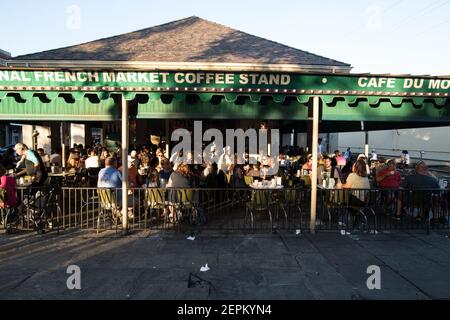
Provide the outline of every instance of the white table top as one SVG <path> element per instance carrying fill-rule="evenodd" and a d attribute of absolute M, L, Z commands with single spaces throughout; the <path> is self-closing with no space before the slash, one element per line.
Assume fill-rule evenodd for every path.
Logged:
<path fill-rule="evenodd" d="M 285 188 L 281 185 L 274 185 L 276 186 L 268 185 L 255 185 L 251 184 L 250 187 L 253 189 L 266 189 L 270 190 L 275 189 L 282 189 Z"/>
<path fill-rule="evenodd" d="M 69 175 L 69 172 L 67 172 L 63 171 L 65 172 L 55 173 L 50 173 L 52 172 L 48 173 L 49 178 L 50 177 L 61 177 Z"/>
<path fill-rule="evenodd" d="M 17 181 L 16 187 L 20 187 L 25 188 L 29 187 L 33 184 L 30 182 L 25 182 L 22 184 L 21 184 L 18 182 Z"/>

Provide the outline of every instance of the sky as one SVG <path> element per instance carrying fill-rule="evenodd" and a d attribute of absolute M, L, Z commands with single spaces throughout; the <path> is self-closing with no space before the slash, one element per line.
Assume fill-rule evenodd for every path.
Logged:
<path fill-rule="evenodd" d="M 0 49 L 10 52 L 14 56 L 67 46 L 129 32 L 165 23 L 194 15 L 220 24 L 300 49 L 351 64 L 355 73 L 434 75 L 450 75 L 450 0 L 342 0 L 338 1 L 266 0 L 228 0 L 224 1 L 210 0 L 146 0 L 70 0 L 47 0 L 33 1 L 18 0 L 4 2 L 0 7 Z"/>

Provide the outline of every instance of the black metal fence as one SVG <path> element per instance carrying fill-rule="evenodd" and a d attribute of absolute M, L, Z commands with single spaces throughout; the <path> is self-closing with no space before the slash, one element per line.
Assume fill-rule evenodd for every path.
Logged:
<path fill-rule="evenodd" d="M 172 230 L 186 232 L 201 230 L 243 231 L 247 232 L 260 231 L 269 232 L 281 229 L 290 230 L 304 230 L 310 228 L 310 190 L 302 188 L 266 189 L 175 189 L 141 188 L 128 190 L 128 204 L 127 217 L 129 230 Z M 316 230 L 359 230 L 369 232 L 392 229 L 412 229 L 449 228 L 449 190 L 436 189 L 418 190 L 388 189 L 353 190 L 343 189 L 318 189 Z M 2 210 L 2 222 L 4 227 L 12 228 L 33 229 L 39 231 L 69 229 L 75 228 L 100 231 L 110 229 L 119 232 L 122 228 L 122 196 L 121 189 L 77 188 L 51 186 L 44 188 L 18 188 L 18 204 L 13 208 Z"/>

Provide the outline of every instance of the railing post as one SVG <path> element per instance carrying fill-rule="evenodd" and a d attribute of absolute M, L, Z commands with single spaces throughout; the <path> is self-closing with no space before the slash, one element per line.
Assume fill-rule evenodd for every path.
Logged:
<path fill-rule="evenodd" d="M 319 125 L 319 117 L 320 101 L 320 97 L 314 95 L 313 100 L 313 115 L 312 150 L 312 164 L 311 187 L 311 195 L 310 218 L 310 231 L 313 235 L 315 232 L 316 223 L 317 207 L 317 179 L 318 167 L 317 169 L 318 161 L 318 147 Z"/>

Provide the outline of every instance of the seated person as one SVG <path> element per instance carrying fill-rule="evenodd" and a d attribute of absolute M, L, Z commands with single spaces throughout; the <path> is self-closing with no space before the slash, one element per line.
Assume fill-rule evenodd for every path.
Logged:
<path fill-rule="evenodd" d="M 335 187 L 340 188 L 342 187 L 342 182 L 343 178 L 341 170 L 337 167 L 332 165 L 331 159 L 325 155 L 323 158 L 324 164 L 318 167 L 318 181 L 319 185 L 327 188 L 331 188 Z"/>
<path fill-rule="evenodd" d="M 239 165 L 238 165 L 234 167 L 233 174 L 231 180 L 231 184 L 233 188 L 246 188 L 246 186 L 244 178 L 244 174 L 241 166 Z"/>
<path fill-rule="evenodd" d="M 351 192 L 349 198 L 350 211 L 355 217 L 354 223 L 356 223 L 357 215 L 358 211 L 351 207 L 353 206 L 358 207 L 364 207 L 368 198 L 368 191 L 365 190 L 370 189 L 370 185 L 367 173 L 366 162 L 361 159 L 356 161 L 353 167 L 353 172 L 348 175 L 344 188 L 353 189 L 362 189 L 360 190 L 356 190 Z"/>
<path fill-rule="evenodd" d="M 312 170 L 312 156 L 313 155 L 309 154 L 306 159 L 306 161 L 303 165 L 302 168 L 303 172 L 300 174 L 303 175 L 310 174 Z"/>
<path fill-rule="evenodd" d="M 394 159 L 389 159 L 386 164 L 386 167 L 379 170 L 376 177 L 376 182 L 378 187 L 382 189 L 397 189 L 401 187 L 401 178 L 400 174 L 396 169 L 396 164 Z M 402 203 L 397 191 L 389 191 L 385 192 L 386 198 L 385 209 L 391 206 L 395 198 L 397 203 L 396 211 L 396 215 L 392 218 L 400 221 Z"/>
<path fill-rule="evenodd" d="M 116 167 L 117 163 L 115 158 L 111 157 L 105 158 L 105 167 L 99 171 L 98 177 L 97 188 L 122 188 L 122 175 L 120 171 Z M 117 201 L 119 206 L 121 205 L 122 195 L 121 190 L 117 190 Z"/>
<path fill-rule="evenodd" d="M 8 174 L 6 169 L 1 165 L 0 166 L 0 189 L 2 189 L 6 191 L 5 195 L 4 202 L 0 202 L 0 209 L 3 209 L 7 207 L 11 207 L 15 206 L 17 202 L 16 189 L 16 184 L 15 180 L 13 176 Z"/>
<path fill-rule="evenodd" d="M 159 172 L 159 181 L 162 182 L 161 184 L 164 184 L 164 186 L 162 185 L 160 186 L 164 188 L 167 183 L 173 171 L 169 160 L 167 158 L 163 158 L 160 163 L 161 167 L 161 169 Z"/>
<path fill-rule="evenodd" d="M 95 150 L 96 149 L 92 149 L 90 152 L 89 156 L 85 161 L 85 166 L 87 169 L 92 168 L 99 168 L 100 166 L 100 159 Z"/>
<path fill-rule="evenodd" d="M 426 164 L 424 161 L 419 161 L 415 166 L 415 172 L 405 178 L 403 185 L 405 189 L 413 190 L 428 189 L 438 189 L 440 188 L 438 180 L 430 173 Z M 417 221 L 420 222 L 429 218 L 426 216 L 430 208 L 436 206 L 432 206 L 435 199 L 432 198 L 433 193 L 432 191 L 422 190 L 413 194 L 413 205 L 420 206 L 420 212 Z M 436 212 L 433 210 L 433 223 L 437 220 Z"/>

